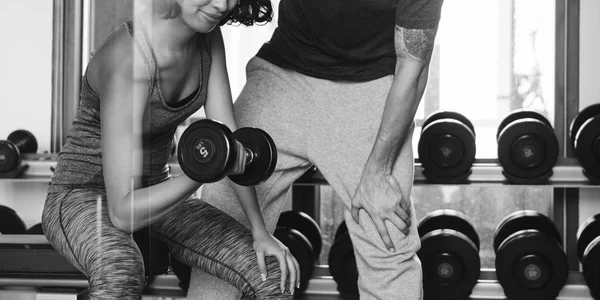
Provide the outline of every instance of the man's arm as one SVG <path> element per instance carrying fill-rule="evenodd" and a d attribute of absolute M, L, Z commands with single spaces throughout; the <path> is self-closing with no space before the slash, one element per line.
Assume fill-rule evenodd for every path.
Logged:
<path fill-rule="evenodd" d="M 414 118 L 427 83 L 429 62 L 432 54 L 437 28 L 427 29 L 406 29 L 396 25 L 395 30 L 395 47 L 397 58 L 394 80 L 387 98 L 380 126 L 373 149 L 367 163 L 367 168 L 375 168 L 387 174 L 391 174 L 394 163 L 402 146 L 407 142 L 406 138 L 409 134 Z"/>
<path fill-rule="evenodd" d="M 431 56 L 433 51 L 442 0 L 430 0 L 427 4 L 425 17 L 431 17 L 424 21 L 420 19 L 414 23 L 416 28 L 409 27 L 409 20 L 405 25 L 406 18 L 397 18 L 394 37 L 395 42 L 396 64 L 394 79 L 387 97 L 382 118 L 375 142 L 366 164 L 355 195 L 352 201 L 352 215 L 357 223 L 359 219 L 359 212 L 362 208 L 369 214 L 385 245 L 391 251 L 396 251 L 385 224 L 386 219 L 407 235 L 411 224 L 410 197 L 410 189 L 403 188 L 412 186 L 413 177 L 399 178 L 403 182 L 399 182 L 392 176 L 393 168 L 401 150 L 406 143 L 412 143 L 407 138 L 414 129 L 413 121 L 428 80 L 428 69 Z M 407 12 L 401 10 L 411 11 L 412 7 L 399 5 L 397 17 Z M 413 1 L 408 4 L 423 3 L 423 1 Z"/>

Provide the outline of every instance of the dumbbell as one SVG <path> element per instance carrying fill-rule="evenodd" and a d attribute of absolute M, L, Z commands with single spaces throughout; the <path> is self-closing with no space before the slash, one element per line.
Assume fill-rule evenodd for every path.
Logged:
<path fill-rule="evenodd" d="M 537 183 L 541 183 L 547 180 L 552 174 L 552 170 L 558 158 L 558 151 L 559 147 L 557 138 L 550 122 L 541 114 L 532 110 L 524 109 L 518 109 L 513 111 L 502 120 L 497 130 L 498 158 L 500 163 L 503 168 L 503 173 L 509 182 L 518 184 Z"/>
<path fill-rule="evenodd" d="M 583 168 L 583 171 L 586 176 L 594 181 L 600 181 L 600 103 L 588 106 L 577 115 L 572 122 L 570 128 L 570 139 L 576 156 Z"/>
<path fill-rule="evenodd" d="M 477 233 L 471 221 L 463 214 L 457 211 L 449 209 L 441 209 L 430 213 L 421 220 L 418 226 L 418 230 L 421 241 L 421 247 L 417 254 L 422 263 L 424 290 L 424 299 L 467 299 L 479 279 L 481 266 L 479 257 L 480 241 Z"/>
<path fill-rule="evenodd" d="M 475 132 L 473 124 L 463 115 L 457 112 L 445 111 L 439 111 L 433 113 L 428 116 L 423 124 L 418 145 L 418 149 L 419 161 L 421 162 L 424 176 L 434 183 L 459 183 L 464 181 L 471 173 L 471 168 L 475 159 L 476 148 L 475 141 Z"/>
<path fill-rule="evenodd" d="M 21 163 L 21 154 L 30 153 L 36 153 L 38 146 L 35 136 L 30 132 L 26 130 L 16 130 L 10 134 L 6 140 L 0 140 L 0 173 L 8 172 L 15 169 Z"/>
<path fill-rule="evenodd" d="M 44 234 L 42 224 L 40 223 L 38 223 L 26 230 L 25 234 L 34 235 L 42 235 Z"/>
<path fill-rule="evenodd" d="M 26 226 L 24 222 L 14 210 L 6 206 L 0 205 L 0 234 L 24 234 L 26 231 Z"/>
<path fill-rule="evenodd" d="M 600 299 L 600 218 L 600 214 L 596 214 L 585 221 L 579 228 L 577 234 L 577 252 L 578 258 L 582 265 L 582 269 L 584 278 L 592 296 L 596 299 Z"/>
<path fill-rule="evenodd" d="M 256 185 L 264 181 L 273 173 L 277 160 L 277 153 L 275 144 L 271 137 L 263 130 L 249 127 L 241 128 L 232 133 L 228 127 L 219 121 L 204 119 L 193 123 L 184 131 L 180 139 L 177 152 L 179 163 L 184 173 L 193 180 L 205 183 L 215 182 L 223 179 L 230 170 L 235 162 L 237 154 L 236 140 L 244 145 L 247 159 L 244 173 L 228 176 L 232 181 L 238 184 L 247 186 Z"/>
<path fill-rule="evenodd" d="M 358 273 L 355 256 L 351 239 L 346 223 L 342 222 L 337 229 L 334 242 L 331 247 L 328 258 L 329 271 L 334 280 L 337 284 L 337 289 L 341 296 L 350 300 L 359 300 L 359 295 L 357 282 L 358 280 Z"/>
<path fill-rule="evenodd" d="M 505 295 L 510 299 L 555 299 L 565 284 L 568 276 L 568 260 L 563 248 L 561 236 L 552 220 L 546 216 L 538 212 L 530 210 L 522 210 L 513 213 L 505 217 L 499 224 L 494 234 L 493 245 L 496 256 L 495 263 L 497 278 L 504 290 Z"/>
<path fill-rule="evenodd" d="M 173 272 L 179 280 L 178 286 L 187 294 L 191 278 L 191 272 L 192 268 L 188 265 L 175 258 L 171 254 L 170 258 L 170 262 L 171 268 Z"/>
<path fill-rule="evenodd" d="M 306 290 L 314 269 L 314 265 L 320 254 L 322 246 L 322 238 L 320 228 L 314 219 L 305 213 L 291 210 L 283 212 L 280 216 L 275 230 L 273 235 L 285 245 L 289 248 L 290 252 L 297 260 L 300 268 L 300 286 L 297 292 L 301 293 Z"/>

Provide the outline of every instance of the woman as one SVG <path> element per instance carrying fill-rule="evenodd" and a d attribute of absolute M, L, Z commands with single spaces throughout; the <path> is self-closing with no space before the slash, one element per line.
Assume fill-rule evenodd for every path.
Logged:
<path fill-rule="evenodd" d="M 45 234 L 53 247 L 88 277 L 90 299 L 140 299 L 144 283 L 144 264 L 139 250 L 130 233 L 147 226 L 169 246 L 172 255 L 180 261 L 210 273 L 235 286 L 248 298 L 289 299 L 299 279 L 297 263 L 286 247 L 267 232 L 258 206 L 255 189 L 236 185 L 235 189 L 251 227 L 247 228 L 217 209 L 191 196 L 202 184 L 183 176 L 171 177 L 167 164 L 173 145 L 173 139 L 177 126 L 204 105 L 207 118 L 220 120 L 233 130 L 237 130 L 225 64 L 224 46 L 218 24 L 238 22 L 248 25 L 271 20 L 272 10 L 269 0 L 152 0 L 144 11 L 114 31 L 94 54 L 83 77 L 81 99 L 76 119 L 59 156 L 57 167 L 49 188 L 42 219 Z M 238 143 L 239 155 L 231 175 L 244 172 L 245 158 L 242 145 Z"/>

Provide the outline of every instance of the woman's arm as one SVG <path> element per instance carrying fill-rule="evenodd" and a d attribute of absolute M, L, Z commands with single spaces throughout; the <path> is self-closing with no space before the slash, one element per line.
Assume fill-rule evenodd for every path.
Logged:
<path fill-rule="evenodd" d="M 150 224 L 153 219 L 159 218 L 174 208 L 178 201 L 185 199 L 195 192 L 201 184 L 183 176 L 146 188 L 141 188 L 141 181 L 143 166 L 142 131 L 144 113 L 148 95 L 149 86 L 146 68 L 139 52 L 123 28 L 123 31 L 105 44 L 102 51 L 94 57 L 100 60 L 93 66 L 97 66 L 98 90 L 101 101 L 101 117 L 103 168 L 110 219 L 116 227 L 126 232 L 133 232 Z"/>

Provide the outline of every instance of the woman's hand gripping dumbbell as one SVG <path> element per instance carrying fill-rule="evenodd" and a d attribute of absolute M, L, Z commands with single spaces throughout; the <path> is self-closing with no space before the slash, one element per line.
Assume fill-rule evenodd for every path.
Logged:
<path fill-rule="evenodd" d="M 249 186 L 256 185 L 266 180 L 273 173 L 277 160 L 277 152 L 275 144 L 271 137 L 264 131 L 260 129 L 247 127 L 241 128 L 232 133 L 228 127 L 219 121 L 204 119 L 195 122 L 186 129 L 180 139 L 177 153 L 180 166 L 186 175 L 197 182 L 208 183 L 219 181 L 227 176 L 234 182 L 240 185 Z M 245 165 L 235 165 L 243 160 L 243 154 L 239 152 L 238 142 L 242 144 L 245 154 Z"/>

